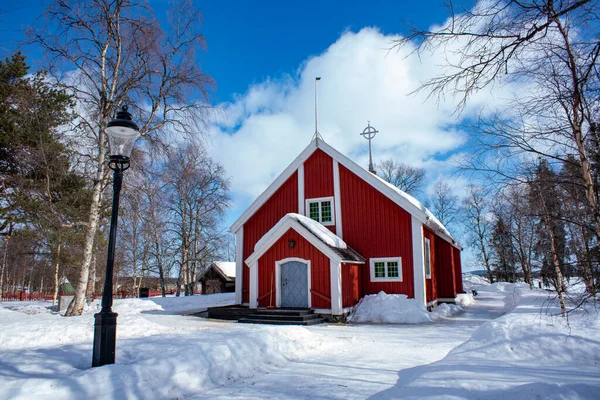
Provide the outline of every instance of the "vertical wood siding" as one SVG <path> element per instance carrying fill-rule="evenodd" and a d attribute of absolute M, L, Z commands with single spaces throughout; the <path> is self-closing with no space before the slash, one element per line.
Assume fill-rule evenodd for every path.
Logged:
<path fill-rule="evenodd" d="M 295 257 L 311 261 L 311 288 L 313 292 L 311 296 L 311 302 L 312 308 L 320 308 L 331 309 L 331 303 L 330 299 L 331 293 L 330 266 L 329 258 L 323 254 L 309 242 L 305 239 L 291 227 L 258 261 L 258 290 L 259 306 L 264 306 L 275 305 L 275 292 L 270 295 L 271 291 L 276 290 L 275 271 L 275 263 L 286 258 Z M 289 240 L 294 240 L 295 244 L 294 248 L 290 248 L 288 244 Z M 329 300 L 322 299 L 325 295 Z M 270 297 L 272 297 L 271 304 L 269 304 Z M 314 293 L 316 290 L 321 296 Z"/>
<path fill-rule="evenodd" d="M 437 271 L 438 273 L 436 277 L 437 289 L 438 298 L 453 298 L 456 296 L 455 287 L 455 278 L 452 245 L 446 241 L 436 236 L 436 241 L 435 252 L 437 264 Z"/>
<path fill-rule="evenodd" d="M 355 306 L 360 299 L 360 268 L 364 269 L 365 265 L 352 264 L 342 263 L 341 269 L 342 283 L 342 307 L 346 308 Z"/>
<path fill-rule="evenodd" d="M 453 257 L 455 277 L 455 293 L 464 293 L 462 277 L 461 251 L 454 247 L 452 249 L 453 253 Z"/>
<path fill-rule="evenodd" d="M 334 196 L 333 167 L 333 159 L 319 148 L 304 162 L 304 181 L 305 199 L 317 198 Z M 335 225 L 327 226 L 327 227 L 331 232 L 336 233 Z"/>
<path fill-rule="evenodd" d="M 293 212 L 298 213 L 298 175 L 296 171 L 260 208 L 244 225 L 244 236 L 243 259 L 245 260 L 253 253 L 256 242 L 278 222 L 285 214 Z M 244 303 L 249 302 L 249 268 L 245 265 L 243 276 L 243 288 L 242 297 Z"/>
<path fill-rule="evenodd" d="M 430 253 L 431 261 L 431 269 L 430 273 L 431 277 L 430 279 L 426 279 L 426 300 L 428 303 L 438 298 L 437 287 L 437 275 L 436 252 L 435 250 L 436 246 L 436 237 L 433 231 L 428 228 L 424 226 L 424 237 L 430 239 L 431 250 L 430 248 L 431 254 Z"/>
<path fill-rule="evenodd" d="M 362 280 L 361 295 L 377 293 L 382 290 L 388 293 L 400 293 L 405 294 L 409 297 L 414 297 L 412 246 L 412 227 L 410 214 L 389 199 L 346 168 L 340 164 L 340 185 L 343 223 L 344 241 L 350 246 L 367 259 L 365 264 L 360 273 Z M 370 282 L 370 257 L 402 257 L 402 282 Z"/>

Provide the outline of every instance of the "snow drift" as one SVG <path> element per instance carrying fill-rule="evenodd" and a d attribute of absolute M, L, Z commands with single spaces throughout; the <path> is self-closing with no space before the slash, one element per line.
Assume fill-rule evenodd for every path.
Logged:
<path fill-rule="evenodd" d="M 0 399 L 56 398 L 65 399 L 100 398 L 180 398 L 225 384 L 230 380 L 268 372 L 288 361 L 295 360 L 322 348 L 324 342 L 320 335 L 301 327 L 245 326 L 232 323 L 212 323 L 196 317 L 164 314 L 180 313 L 195 304 L 196 309 L 224 302 L 231 303 L 232 294 L 195 296 L 184 298 L 115 300 L 115 309 L 119 314 L 116 364 L 91 369 L 92 340 L 94 307 L 88 308 L 81 318 L 65 318 L 52 311 L 51 303 L 35 302 L 8 304 L 9 309 L 0 303 Z M 327 342 L 328 348 L 335 348 L 336 342 Z"/>
<path fill-rule="evenodd" d="M 349 321 L 355 323 L 379 323 L 402 324 L 414 324 L 430 322 L 441 318 L 448 317 L 462 310 L 458 305 L 441 304 L 434 308 L 432 312 L 428 312 L 424 304 L 417 301 L 402 294 L 388 294 L 381 291 L 375 295 L 367 295 L 361 299 L 354 309 L 349 317 Z"/>

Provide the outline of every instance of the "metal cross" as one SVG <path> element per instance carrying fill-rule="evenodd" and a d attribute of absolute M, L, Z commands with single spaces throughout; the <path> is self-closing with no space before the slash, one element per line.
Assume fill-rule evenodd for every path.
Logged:
<path fill-rule="evenodd" d="M 369 170 L 371 173 L 375 173 L 372 162 L 371 141 L 376 135 L 379 131 L 378 131 L 373 127 L 370 125 L 370 121 L 368 121 L 368 125 L 363 131 L 360 135 L 362 136 L 369 141 Z"/>

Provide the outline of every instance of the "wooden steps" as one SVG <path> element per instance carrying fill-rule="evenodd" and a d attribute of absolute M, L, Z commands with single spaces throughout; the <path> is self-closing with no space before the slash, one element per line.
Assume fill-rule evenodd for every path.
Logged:
<path fill-rule="evenodd" d="M 303 309 L 256 309 L 250 314 L 238 320 L 239 323 L 265 324 L 282 325 L 300 325 L 305 326 L 319 324 L 326 320 L 318 315 L 315 315 L 313 310 Z"/>

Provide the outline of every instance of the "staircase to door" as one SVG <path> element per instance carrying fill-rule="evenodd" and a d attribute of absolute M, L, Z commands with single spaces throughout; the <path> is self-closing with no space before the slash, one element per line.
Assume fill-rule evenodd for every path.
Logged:
<path fill-rule="evenodd" d="M 257 309 L 256 311 L 238 320 L 239 323 L 267 324 L 286 325 L 310 325 L 319 324 L 325 321 L 325 319 L 318 315 L 314 314 L 314 310 L 284 309 Z"/>

